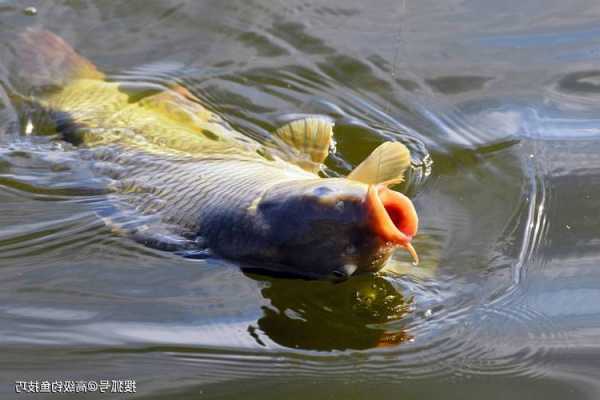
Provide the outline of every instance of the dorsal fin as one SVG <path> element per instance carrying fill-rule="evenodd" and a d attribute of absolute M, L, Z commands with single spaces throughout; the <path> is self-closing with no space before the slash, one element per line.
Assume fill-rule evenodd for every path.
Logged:
<path fill-rule="evenodd" d="M 329 118 L 318 116 L 311 116 L 289 122 L 277 129 L 274 133 L 275 138 L 283 143 L 286 149 L 281 150 L 287 155 L 289 160 L 297 164 L 305 170 L 316 173 L 328 155 L 333 133 L 333 123 Z"/>
<path fill-rule="evenodd" d="M 382 183 L 387 184 L 397 184 L 402 182 L 404 173 L 410 165 L 411 161 L 410 151 L 404 144 L 397 142 L 385 142 L 379 146 L 361 163 L 348 175 L 348 179 L 370 184 Z"/>
<path fill-rule="evenodd" d="M 58 36 L 48 31 L 32 29 L 30 28 L 21 34 L 16 49 L 16 58 L 19 64 L 15 66 L 21 76 L 34 88 L 43 88 L 49 86 L 61 87 L 76 79 L 103 79 L 104 75 L 88 60 L 80 55 L 68 44 Z"/>

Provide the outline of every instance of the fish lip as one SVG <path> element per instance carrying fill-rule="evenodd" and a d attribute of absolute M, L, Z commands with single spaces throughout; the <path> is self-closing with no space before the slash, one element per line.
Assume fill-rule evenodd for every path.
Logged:
<path fill-rule="evenodd" d="M 419 260 L 418 256 L 411 243 L 412 239 L 417 232 L 418 228 L 418 217 L 412 201 L 407 197 L 401 193 L 390 190 L 384 184 L 369 186 L 365 202 L 366 204 L 368 219 L 368 223 L 373 232 L 382 240 L 387 243 L 404 247 L 412 256 L 415 264 L 418 264 Z"/>

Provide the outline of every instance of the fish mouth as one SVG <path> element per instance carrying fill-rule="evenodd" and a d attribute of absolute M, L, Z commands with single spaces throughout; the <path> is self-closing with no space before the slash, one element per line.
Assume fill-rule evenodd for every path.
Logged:
<path fill-rule="evenodd" d="M 369 225 L 376 235 L 378 235 L 384 242 L 404 247 L 412 257 L 415 265 L 419 263 L 419 258 L 414 248 L 411 243 L 413 236 L 417 233 L 418 225 L 418 218 L 413 204 L 411 200 L 403 194 L 390 190 L 384 185 L 369 185 L 366 201 Z"/>

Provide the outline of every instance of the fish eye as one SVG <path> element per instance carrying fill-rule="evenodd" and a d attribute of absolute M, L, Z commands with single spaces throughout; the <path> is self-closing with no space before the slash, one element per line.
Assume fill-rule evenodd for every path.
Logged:
<path fill-rule="evenodd" d="M 318 196 L 326 195 L 332 192 L 333 192 L 333 190 L 325 186 L 321 186 L 314 189 L 313 193 Z"/>

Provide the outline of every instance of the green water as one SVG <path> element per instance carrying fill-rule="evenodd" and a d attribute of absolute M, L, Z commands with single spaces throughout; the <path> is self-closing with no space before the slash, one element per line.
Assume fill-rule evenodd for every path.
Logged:
<path fill-rule="evenodd" d="M 0 2 L 0 399 L 22 398 L 14 389 L 16 380 L 73 380 L 136 379 L 138 398 L 158 399 L 233 398 L 264 399 L 448 398 L 453 399 L 597 399 L 600 395 L 600 156 L 600 48 L 598 23 L 600 8 L 594 1 L 434 1 L 289 1 L 62 1 Z M 27 128 L 8 97 L 21 89 L 14 62 L 15 35 L 31 25 L 57 33 L 116 80 L 163 84 L 181 83 L 251 140 L 262 140 L 292 113 L 318 113 L 334 118 L 336 150 L 326 162 L 329 176 L 348 173 L 382 140 L 401 140 L 411 147 L 415 169 L 403 188 L 413 199 L 422 222 L 414 243 L 423 261 L 416 269 L 400 251 L 383 275 L 355 277 L 343 283 L 297 280 L 243 273 L 239 264 L 217 258 L 191 259 L 150 249 L 113 233 L 93 211 L 105 202 L 106 179 L 96 176 L 70 144 L 24 133 Z M 96 393 L 82 398 L 114 398 L 126 395 Z M 60 396 L 35 394 L 35 399 Z"/>

